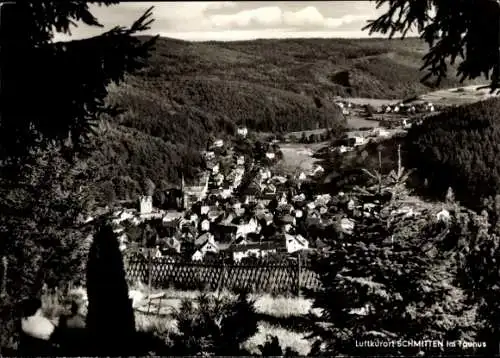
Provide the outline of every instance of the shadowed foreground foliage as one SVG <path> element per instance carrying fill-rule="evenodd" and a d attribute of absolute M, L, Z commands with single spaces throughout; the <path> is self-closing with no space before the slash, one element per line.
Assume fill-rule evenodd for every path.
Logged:
<path fill-rule="evenodd" d="M 96 38 L 52 44 L 54 32 L 68 32 L 71 22 L 81 20 L 90 26 L 99 26 L 98 20 L 89 13 L 87 1 L 76 1 L 66 4 L 47 1 L 18 1 L 9 16 L 3 16 L 0 36 L 3 87 L 0 105 L 2 112 L 0 124 L 0 219 L 0 256 L 7 261 L 6 292 L 0 303 L 2 317 L 1 348 L 16 348 L 16 303 L 27 297 L 39 296 L 44 283 L 51 286 L 82 280 L 83 267 L 88 249 L 86 238 L 88 231 L 79 225 L 88 210 L 86 185 L 90 183 L 86 163 L 73 160 L 75 156 L 84 153 L 96 121 L 104 113 L 114 115 L 116 111 L 104 101 L 109 83 L 119 83 L 127 72 L 133 72 L 143 67 L 155 38 L 145 42 L 140 41 L 133 35 L 149 28 L 151 12 L 147 12 L 128 28 L 118 27 Z M 29 98 L 26 104 L 19 106 L 19 98 Z M 105 1 L 98 4 L 109 5 L 117 2 Z"/>

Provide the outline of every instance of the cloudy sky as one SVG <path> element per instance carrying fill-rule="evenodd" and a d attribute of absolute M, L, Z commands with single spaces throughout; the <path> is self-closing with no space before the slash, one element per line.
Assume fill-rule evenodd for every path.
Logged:
<path fill-rule="evenodd" d="M 127 2 L 109 7 L 100 7 L 91 5 L 92 12 L 107 29 L 116 25 L 130 26 L 149 6 L 154 6 L 153 12 L 155 20 L 149 33 L 169 37 L 193 41 L 217 40 L 221 41 L 242 40 L 261 38 L 356 37 L 368 37 L 368 32 L 361 30 L 368 19 L 376 19 L 385 9 L 376 9 L 374 1 L 254 1 L 236 2 Z M 80 25 L 72 31 L 72 36 L 57 35 L 56 41 L 88 37 L 99 34 L 103 29 L 87 27 Z"/>

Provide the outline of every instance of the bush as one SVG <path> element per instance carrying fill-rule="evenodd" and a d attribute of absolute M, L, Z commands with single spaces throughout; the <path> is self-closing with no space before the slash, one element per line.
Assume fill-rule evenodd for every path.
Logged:
<path fill-rule="evenodd" d="M 249 353 L 241 350 L 241 344 L 257 332 L 257 316 L 255 311 L 254 302 L 249 300 L 247 295 L 243 293 L 234 301 L 227 297 L 219 298 L 212 295 L 201 294 L 193 301 L 187 299 L 183 301 L 179 310 L 174 313 L 174 317 L 177 321 L 179 333 L 174 336 L 173 354 L 178 355 L 245 355 Z"/>
<path fill-rule="evenodd" d="M 287 347 L 284 353 L 280 345 L 278 337 L 274 336 L 268 336 L 266 341 L 263 345 L 259 345 L 259 349 L 262 356 L 286 356 L 284 357 L 298 356 L 299 354 L 291 348 Z"/>

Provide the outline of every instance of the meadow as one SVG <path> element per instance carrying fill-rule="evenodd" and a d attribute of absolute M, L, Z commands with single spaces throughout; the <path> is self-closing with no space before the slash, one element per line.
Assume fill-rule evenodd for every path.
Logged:
<path fill-rule="evenodd" d="M 269 336 L 277 336 L 282 347 L 290 347 L 303 356 L 309 352 L 311 345 L 307 338 L 307 327 L 308 321 L 307 316 L 311 314 L 318 315 L 318 311 L 312 308 L 312 301 L 303 297 L 281 296 L 276 296 L 268 294 L 251 294 L 249 298 L 255 302 L 255 306 L 259 319 L 258 332 L 244 343 L 244 347 L 253 353 L 259 353 L 258 347 L 266 341 Z M 138 331 L 151 333 L 168 341 L 169 336 L 177 332 L 176 321 L 173 317 L 173 313 L 180 308 L 183 299 L 194 300 L 201 292 L 196 290 L 184 291 L 172 289 L 158 290 L 150 290 L 140 282 L 130 286 L 130 295 L 134 302 L 136 326 Z M 57 325 L 59 316 L 67 311 L 67 299 L 71 298 L 83 303 L 81 313 L 86 314 L 85 304 L 86 296 L 84 287 L 73 288 L 70 295 L 64 296 L 54 292 L 45 294 L 42 298 L 44 314 Z M 237 297 L 234 293 L 227 291 L 222 291 L 213 294 L 223 296 Z"/>
<path fill-rule="evenodd" d="M 312 170 L 317 161 L 313 154 L 319 149 L 325 146 L 328 142 L 323 142 L 321 143 L 313 143 L 309 144 L 297 143 L 280 143 L 280 149 L 283 154 L 283 159 L 280 164 L 281 169 L 284 173 L 291 174 L 298 174 L 302 171 L 306 173 Z"/>

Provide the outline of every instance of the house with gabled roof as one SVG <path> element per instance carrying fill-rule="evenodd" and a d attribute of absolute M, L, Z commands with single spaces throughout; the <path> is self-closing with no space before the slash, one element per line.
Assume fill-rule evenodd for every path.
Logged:
<path fill-rule="evenodd" d="M 246 137 L 248 135 L 248 131 L 247 127 L 239 127 L 237 130 L 237 134 L 243 137 Z"/>
<path fill-rule="evenodd" d="M 316 208 L 316 204 L 314 202 L 310 202 L 306 204 L 307 209 L 310 211 L 314 210 Z"/>
<path fill-rule="evenodd" d="M 295 217 L 298 218 L 302 218 L 303 216 L 304 215 L 302 210 L 298 209 L 297 208 L 294 212 Z"/>
<path fill-rule="evenodd" d="M 204 255 L 200 250 L 196 250 L 198 251 L 195 251 L 191 257 L 191 260 L 194 261 L 202 261 L 204 257 Z"/>
<path fill-rule="evenodd" d="M 292 202 L 294 203 L 304 201 L 306 200 L 306 196 L 302 193 L 298 195 L 296 195 L 292 198 Z"/>
<path fill-rule="evenodd" d="M 216 139 L 213 143 L 213 147 L 218 148 L 220 148 L 224 146 L 224 141 L 221 139 Z"/>
<path fill-rule="evenodd" d="M 237 226 L 232 224 L 230 224 L 216 223 L 211 226 L 211 231 L 217 241 L 222 243 L 227 242 L 232 242 L 236 237 L 237 230 Z"/>
<path fill-rule="evenodd" d="M 215 243 L 214 235 L 213 234 L 209 232 L 205 232 L 197 237 L 194 243 L 195 247 L 199 248 L 199 247 L 203 246 L 206 242 L 213 242 Z"/>
<path fill-rule="evenodd" d="M 223 216 L 223 212 L 218 210 L 212 210 L 207 214 L 208 220 L 211 222 L 215 222 L 222 214 Z"/>
<path fill-rule="evenodd" d="M 214 176 L 214 182 L 219 188 L 223 183 L 225 178 L 223 174 L 219 173 Z"/>
<path fill-rule="evenodd" d="M 237 225 L 237 230 L 236 237 L 240 237 L 241 236 L 245 237 L 248 233 L 256 233 L 260 231 L 261 227 L 256 218 L 251 218 L 248 222 L 244 222 L 241 224 Z"/>
<path fill-rule="evenodd" d="M 299 251 L 308 249 L 309 247 L 309 243 L 304 237 L 299 234 L 300 235 L 292 235 L 285 233 L 285 241 L 286 249 L 288 253 L 294 253 Z"/>
<path fill-rule="evenodd" d="M 180 253 L 181 251 L 181 243 L 177 238 L 173 237 L 168 237 L 161 240 L 163 241 L 165 245 L 164 247 L 170 251 L 177 253 Z"/>
<path fill-rule="evenodd" d="M 205 219 L 201 221 L 200 226 L 200 231 L 203 232 L 208 232 L 210 229 L 210 221 L 207 219 Z"/>
<path fill-rule="evenodd" d="M 215 242 L 213 234 L 208 233 L 203 234 L 195 240 L 195 246 L 197 249 L 191 257 L 193 261 L 198 261 L 204 258 L 207 253 L 211 253 L 218 254 L 219 250 L 218 244 Z"/>
<path fill-rule="evenodd" d="M 276 191 L 277 189 L 275 185 L 271 183 L 272 184 L 269 184 L 264 187 L 263 194 L 276 194 Z"/>
<path fill-rule="evenodd" d="M 276 253 L 280 246 L 278 243 L 272 242 L 267 242 L 265 243 L 254 243 L 243 245 L 233 245 L 228 248 L 227 252 L 231 254 L 234 261 L 239 262 L 244 258 L 253 257 L 262 258 L 272 253 Z"/>

